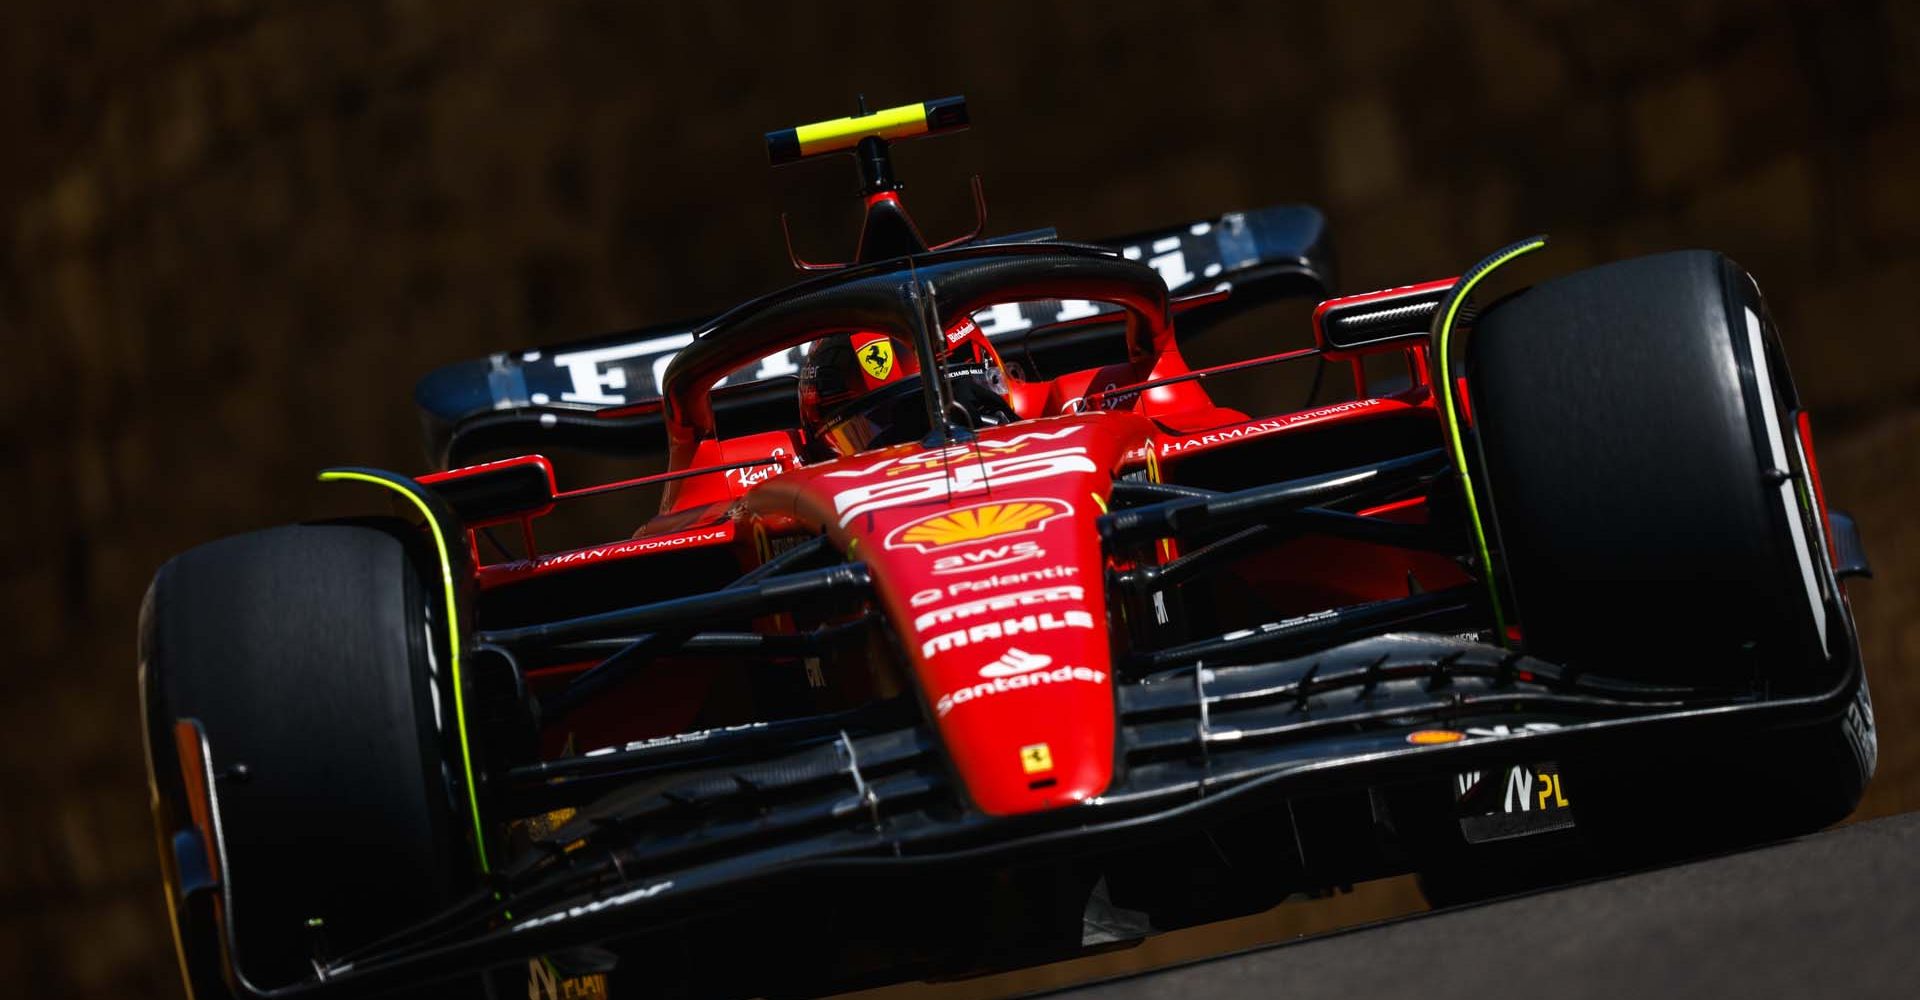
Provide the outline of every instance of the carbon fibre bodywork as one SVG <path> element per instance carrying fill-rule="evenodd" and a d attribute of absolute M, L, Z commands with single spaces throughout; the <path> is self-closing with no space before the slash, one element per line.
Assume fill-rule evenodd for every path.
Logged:
<path fill-rule="evenodd" d="M 411 567 L 431 585 L 417 659 L 431 674 L 433 775 L 473 869 L 443 907 L 334 948 L 313 919 L 309 966 L 263 979 L 239 944 L 256 889 L 234 872 L 220 796 L 248 773 L 192 711 L 170 709 L 155 670 L 142 678 L 150 776 L 183 966 L 192 989 L 257 997 L 376 995 L 483 977 L 528 961 L 714 995 L 809 994 L 1042 961 L 1376 877 L 1540 854 L 1606 867 L 1805 828 L 1849 812 L 1874 770 L 1873 720 L 1842 578 L 1866 571 L 1853 522 L 1825 505 L 1807 421 L 1787 380 L 1728 365 L 1729 425 L 1765 444 L 1765 513 L 1791 527 L 1821 646 L 1694 645 L 1715 660 L 1648 681 L 1685 609 L 1656 608 L 1598 662 L 1529 650 L 1525 602 L 1516 616 L 1467 382 L 1450 368 L 1450 334 L 1477 314 L 1467 296 L 1497 266 L 1543 244 L 1526 240 L 1454 278 L 1329 300 L 1332 263 L 1320 213 L 1290 205 L 1103 244 L 1064 244 L 1043 233 L 927 248 L 900 203 L 884 150 L 854 117 L 827 130 L 861 161 L 869 223 L 855 262 L 709 319 L 471 361 L 429 374 L 417 392 L 439 469 L 421 476 L 347 468 L 322 477 L 378 485 L 420 529 Z M 925 424 L 873 447 L 828 449 L 790 404 L 807 342 L 857 331 L 916 354 L 895 395 L 925 406 Z M 1279 298 L 1313 299 L 1314 346 L 1196 370 L 1181 355 L 1181 337 Z M 657 508 L 629 538 L 545 552 L 534 523 L 579 500 L 658 488 Z M 1299 361 L 1316 366 L 1307 403 L 1246 414 L 1216 404 L 1207 380 Z M 538 444 L 620 455 L 665 451 L 666 472 L 563 490 L 544 454 L 468 460 Z M 946 349 L 977 333 L 1003 380 L 994 420 L 957 403 L 947 382 Z M 1315 404 L 1328 365 L 1351 369 L 1352 393 Z M 1714 797 L 1672 775 L 1676 760 L 1717 774 Z M 1763 353 L 1762 308 L 1748 310 L 1753 358 Z M 518 528 L 516 554 L 494 532 Z M 762 960 L 734 960 L 749 939 Z"/>
<path fill-rule="evenodd" d="M 1762 740 L 1793 752 L 1835 752 L 1821 737 L 1835 721 L 1862 717 L 1872 739 L 1858 655 L 1851 652 L 1820 687 L 1792 696 L 1754 698 L 1592 681 L 1546 663 L 1464 640 L 1401 632 L 1354 642 L 1309 657 L 1172 675 L 1119 688 L 1121 754 L 1136 764 L 1110 793 L 1066 810 L 1002 820 L 958 808 L 935 740 L 924 726 L 881 730 L 857 737 L 845 725 L 802 735 L 721 734 L 606 755 L 571 773 L 523 774 L 540 785 L 619 780 L 625 784 L 537 842 L 528 862 L 502 872 L 497 887 L 451 910 L 464 918 L 324 966 L 310 983 L 241 991 L 256 996 L 361 996 L 442 981 L 591 942 L 610 943 L 715 916 L 703 907 L 734 913 L 737 893 L 770 886 L 802 893 L 809 880 L 902 875 L 1005 862 L 1173 849 L 1182 837 L 1277 802 L 1316 802 L 1346 815 L 1312 819 L 1303 810 L 1272 848 L 1304 871 L 1336 836 L 1363 835 L 1340 848 L 1345 877 L 1377 876 L 1408 868 L 1406 799 L 1464 772 L 1553 759 L 1569 774 L 1611 779 L 1574 786 L 1577 805 L 1604 824 L 1608 802 L 1644 793 L 1643 781 L 1669 779 L 1675 757 L 1706 767 Z M 212 899 L 245 908 L 245 890 L 213 872 L 202 875 L 187 922 L 203 950 L 222 950 Z M 1633 811 L 1642 836 L 1672 837 L 1688 820 L 1683 806 L 1665 816 Z M 1479 735 L 1433 746 L 1416 743 L 1413 734 L 1439 726 Z M 1861 760 L 1858 788 L 1835 790 L 1842 815 L 1871 775 L 1871 758 Z M 190 858 L 207 845 L 184 838 L 174 848 Z M 210 783 L 218 765 L 209 754 L 204 779 Z"/>

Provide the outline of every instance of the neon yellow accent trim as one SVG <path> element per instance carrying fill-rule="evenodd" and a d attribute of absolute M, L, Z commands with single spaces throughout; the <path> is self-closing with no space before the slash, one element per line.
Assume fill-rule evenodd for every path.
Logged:
<path fill-rule="evenodd" d="M 1103 514 L 1108 512 L 1108 505 L 1105 499 L 1097 493 L 1090 493 L 1090 496 L 1093 501 L 1100 509 Z"/>
<path fill-rule="evenodd" d="M 369 483 L 389 489 L 403 496 L 419 510 L 431 530 L 440 560 L 441 578 L 445 595 L 456 722 L 480 868 L 483 874 L 490 873 L 483 826 L 474 777 L 464 706 L 456 600 L 449 550 L 441 527 L 423 500 L 413 493 L 387 480 L 357 472 L 329 470 L 321 473 L 318 478 L 323 482 L 349 480 Z"/>
<path fill-rule="evenodd" d="M 854 147 L 862 139 L 873 136 L 891 140 L 924 134 L 928 129 L 924 102 L 876 111 L 866 116 L 841 118 L 794 128 L 801 157 Z"/>
<path fill-rule="evenodd" d="M 1464 493 L 1495 621 L 1497 641 L 1504 647 L 1508 642 L 1507 627 L 1494 576 L 1487 536 L 1477 503 L 1467 463 L 1454 395 L 1454 382 L 1450 368 L 1450 336 L 1457 313 L 1477 284 L 1488 275 L 1511 260 L 1545 246 L 1546 239 L 1534 239 L 1511 248 L 1469 276 L 1454 295 L 1439 328 L 1437 350 L 1439 354 L 1441 403 L 1446 417 L 1449 440 Z"/>
<path fill-rule="evenodd" d="M 1144 444 L 1146 451 L 1146 468 L 1149 481 L 1156 484 L 1162 482 L 1157 456 L 1157 447 L 1153 439 L 1149 438 Z M 1169 538 L 1162 538 L 1156 542 L 1155 548 L 1162 564 L 1170 562 L 1178 555 L 1175 542 Z"/>

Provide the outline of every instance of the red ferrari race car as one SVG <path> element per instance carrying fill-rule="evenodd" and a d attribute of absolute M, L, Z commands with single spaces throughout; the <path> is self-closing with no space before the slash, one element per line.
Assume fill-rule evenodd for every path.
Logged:
<path fill-rule="evenodd" d="M 1757 284 L 1727 257 L 1699 250 L 1644 257 L 1519 284 L 1543 239 L 1520 241 L 1455 277 L 1335 298 L 1323 216 L 1302 205 L 1239 213 L 1128 238 L 1076 244 L 1044 231 L 928 246 L 901 201 L 888 143 L 965 126 L 966 104 L 953 97 L 768 134 L 774 163 L 851 153 L 864 186 L 864 231 L 854 257 L 716 317 L 457 364 L 429 374 L 418 391 L 438 472 L 331 469 L 320 476 L 392 501 L 392 515 L 268 529 L 199 546 L 160 568 L 141 616 L 141 678 L 153 801 L 182 966 L 196 996 L 280 997 L 404 993 L 809 995 L 907 979 L 960 977 L 1070 956 L 1383 876 L 1413 872 L 1439 902 L 1816 829 L 1849 813 L 1875 766 L 1873 719 L 1843 581 L 1867 571 L 1854 523 L 1825 504 L 1809 426 Z M 1312 347 L 1192 368 L 1182 346 L 1228 320 L 1285 301 L 1312 303 Z M 1229 373 L 1268 381 L 1292 365 L 1352 372 L 1352 387 L 1315 406 L 1233 410 L 1209 393 Z M 635 503 L 658 497 L 630 537 L 553 552 L 539 546 L 539 522 L 588 498 Z M 546 456 L 564 451 L 666 456 L 665 473 L 563 488 Z"/>

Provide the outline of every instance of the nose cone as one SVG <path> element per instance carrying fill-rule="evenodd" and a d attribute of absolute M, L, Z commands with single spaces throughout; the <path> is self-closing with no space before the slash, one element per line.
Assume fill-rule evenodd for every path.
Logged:
<path fill-rule="evenodd" d="M 1004 645 L 964 660 L 957 681 L 934 700 L 934 710 L 943 738 L 975 804 L 985 812 L 1002 815 L 1030 812 L 1082 801 L 1104 791 L 1111 779 L 1113 751 L 1113 704 L 1107 664 L 1090 666 L 1082 643 L 1069 640 L 1049 644 L 1027 643 L 1053 652 L 1036 652 L 1019 645 Z M 1075 628 L 1085 612 L 1042 612 L 1031 617 L 1041 627 Z M 1088 628 L 1104 640 L 1104 627 Z"/>
<path fill-rule="evenodd" d="M 1034 494 L 958 506 L 898 522 L 866 554 L 873 569 L 946 746 L 975 804 L 991 814 L 1014 814 L 1077 802 L 1103 792 L 1112 777 L 1114 722 L 1110 645 L 1100 544 L 1091 518 L 1069 496 Z"/>
<path fill-rule="evenodd" d="M 1125 414 L 1105 413 L 1036 420 L 981 432 L 968 445 L 932 450 L 905 447 L 796 471 L 778 481 L 803 520 L 822 525 L 844 549 L 866 562 L 926 704 L 970 801 L 988 814 L 1011 815 L 1070 805 L 1105 792 L 1113 777 L 1115 717 L 1103 550 L 1095 525 L 1114 470 L 1152 434 L 1152 425 Z"/>

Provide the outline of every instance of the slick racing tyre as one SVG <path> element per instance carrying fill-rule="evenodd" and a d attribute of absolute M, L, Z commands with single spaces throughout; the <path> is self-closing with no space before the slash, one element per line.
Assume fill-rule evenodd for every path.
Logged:
<path fill-rule="evenodd" d="M 281 527 L 229 538 L 191 550 L 161 567 L 150 588 L 141 621 L 141 655 L 150 755 L 162 815 L 184 816 L 185 808 L 168 806 L 167 762 L 176 760 L 171 733 L 177 719 L 198 719 L 215 769 L 238 967 L 255 986 L 277 986 L 311 973 L 317 936 L 334 956 L 416 922 L 451 901 L 472 866 L 472 850 L 461 841 L 441 726 L 452 727 L 451 690 L 435 690 L 446 655 L 443 605 L 423 584 L 425 562 L 410 554 L 406 525 L 357 523 Z"/>
<path fill-rule="evenodd" d="M 1799 404 L 1770 319 L 1753 281 L 1722 254 L 1686 250 L 1595 267 L 1524 290 L 1489 307 L 1470 336 L 1468 363 L 1470 413 L 1484 461 L 1483 487 L 1525 646 L 1531 654 L 1617 676 L 1733 688 L 1761 678 L 1806 675 L 1844 642 L 1828 612 L 1834 587 L 1821 521 L 1795 421 Z"/>
<path fill-rule="evenodd" d="M 1853 643 L 1797 421 L 1799 405 L 1771 319 L 1750 277 L 1719 253 L 1688 251 L 1639 258 L 1580 271 L 1515 293 L 1487 307 L 1467 343 L 1468 407 L 1475 440 L 1469 444 L 1496 554 L 1494 562 L 1526 653 L 1611 676 L 1743 693 L 1764 685 L 1774 691 L 1812 693 L 1836 682 Z M 1837 821 L 1854 808 L 1874 767 L 1871 711 L 1864 680 L 1846 716 L 1745 740 L 1703 739 L 1561 759 L 1577 825 L 1567 831 L 1491 844 L 1466 844 L 1449 819 L 1431 831 L 1433 848 L 1420 864 L 1423 889 L 1438 906 L 1807 832 Z M 1675 775 L 1710 776 L 1711 793 Z"/>

